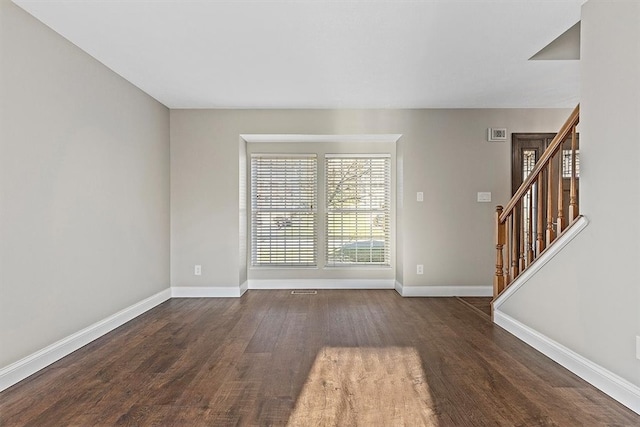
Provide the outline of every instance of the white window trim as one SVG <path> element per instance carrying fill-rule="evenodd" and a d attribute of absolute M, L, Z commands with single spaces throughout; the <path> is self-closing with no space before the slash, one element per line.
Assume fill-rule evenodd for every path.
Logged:
<path fill-rule="evenodd" d="M 243 241 L 247 262 L 245 266 L 250 280 L 259 280 L 289 278 L 328 279 L 342 278 L 343 274 L 335 272 L 362 270 L 364 279 L 379 279 L 378 271 L 388 271 L 396 268 L 395 255 L 397 249 L 395 240 L 396 236 L 395 227 L 396 203 L 401 196 L 402 178 L 396 174 L 396 156 L 394 147 L 392 154 L 392 198 L 393 202 L 392 215 L 392 238 L 391 242 L 392 252 L 391 266 L 378 265 L 338 266 L 326 266 L 322 264 L 323 256 L 318 258 L 319 263 L 318 267 L 299 267 L 287 268 L 255 267 L 251 266 L 248 232 L 242 234 Z M 348 146 L 350 143 L 373 144 L 378 143 L 396 145 L 403 134 L 388 134 L 239 134 L 241 149 L 248 157 L 253 150 L 249 150 L 249 143 L 255 147 L 262 143 L 267 144 L 290 143 L 300 145 L 296 148 L 291 148 L 292 152 L 308 152 L 304 147 L 305 143 L 315 143 L 344 144 Z M 272 274 L 262 274 L 252 277 L 250 271 L 259 271 Z M 240 202 L 242 206 L 247 206 L 247 198 L 241 195 Z M 246 215 L 243 221 L 249 231 L 250 225 Z M 284 271 L 295 271 L 302 274 L 293 276 Z M 322 249 L 324 245 L 319 242 L 318 249 Z M 317 152 L 318 155 L 324 155 L 328 152 Z M 320 274 L 323 270 L 329 275 Z M 370 154 L 366 149 L 362 151 Z"/>
<path fill-rule="evenodd" d="M 327 142 L 332 143 L 343 143 L 356 142 L 373 143 L 377 142 L 382 143 L 396 143 L 403 134 L 352 134 L 330 135 L 314 134 L 310 135 L 304 134 L 241 134 L 240 138 L 249 143 L 323 143 Z"/>

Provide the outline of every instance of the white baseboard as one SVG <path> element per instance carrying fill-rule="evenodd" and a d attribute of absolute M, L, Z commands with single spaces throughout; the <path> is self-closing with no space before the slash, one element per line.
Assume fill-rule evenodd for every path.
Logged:
<path fill-rule="evenodd" d="M 395 289 L 402 297 L 485 297 L 489 297 L 493 295 L 493 291 L 492 286 L 405 286 L 396 281 Z"/>
<path fill-rule="evenodd" d="M 493 303 L 493 309 L 496 310 L 503 304 L 521 287 L 532 277 L 546 264 L 553 258 L 588 225 L 588 221 L 585 216 L 580 216 L 573 225 L 569 228 L 550 246 L 535 260 L 535 262 L 513 281 L 498 297 Z"/>
<path fill-rule="evenodd" d="M 248 281 L 244 281 L 240 286 L 240 296 L 244 295 L 244 294 L 248 289 Z"/>
<path fill-rule="evenodd" d="M 4 390 L 51 364 L 120 326 L 171 298 L 171 291 L 167 289 L 130 306 L 106 318 L 83 329 L 5 367 L 0 370 L 0 391 Z"/>
<path fill-rule="evenodd" d="M 506 314 L 496 310 L 494 314 L 494 322 L 501 327 L 594 386 L 640 415 L 640 388 L 615 374 L 589 360 L 540 333 L 532 329 Z"/>
<path fill-rule="evenodd" d="M 225 298 L 240 297 L 246 290 L 241 289 L 244 284 L 240 286 L 226 287 L 171 287 L 171 298 Z"/>
<path fill-rule="evenodd" d="M 398 294 L 402 296 L 403 286 L 401 282 L 395 281 L 394 288 Z"/>
<path fill-rule="evenodd" d="M 343 289 L 394 289 L 395 280 L 391 279 L 307 279 L 303 280 L 289 279 L 284 280 L 248 280 L 248 289 Z"/>

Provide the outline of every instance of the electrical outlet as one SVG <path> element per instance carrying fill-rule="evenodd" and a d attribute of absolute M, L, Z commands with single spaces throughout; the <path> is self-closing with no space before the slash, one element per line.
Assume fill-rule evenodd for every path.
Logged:
<path fill-rule="evenodd" d="M 202 274 L 202 266 L 200 265 L 195 265 L 194 268 L 194 275 L 199 276 Z"/>
<path fill-rule="evenodd" d="M 421 202 L 425 201 L 424 200 L 424 196 L 423 192 L 417 192 L 416 195 L 416 201 Z"/>
<path fill-rule="evenodd" d="M 416 270 L 416 271 L 418 275 L 422 275 L 424 273 L 424 269 L 422 264 L 418 264 Z"/>
<path fill-rule="evenodd" d="M 636 336 L 636 358 L 639 359 L 640 359 L 640 336 Z"/>

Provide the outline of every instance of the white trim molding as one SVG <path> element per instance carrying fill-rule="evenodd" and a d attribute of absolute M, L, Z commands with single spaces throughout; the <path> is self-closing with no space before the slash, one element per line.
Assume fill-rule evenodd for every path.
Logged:
<path fill-rule="evenodd" d="M 479 297 L 492 296 L 493 291 L 492 286 L 406 286 L 396 281 L 395 288 L 396 290 L 402 297 Z"/>
<path fill-rule="evenodd" d="M 348 134 L 344 135 L 324 134 L 317 134 L 313 135 L 307 134 L 241 134 L 240 138 L 249 143 L 284 143 L 288 142 L 299 143 L 311 143 L 342 142 L 347 143 L 351 142 L 372 143 L 396 143 L 402 136 L 402 134 Z"/>
<path fill-rule="evenodd" d="M 298 280 L 294 279 L 274 280 L 248 280 L 248 289 L 343 289 L 394 289 L 395 281 L 392 279 L 312 279 Z"/>
<path fill-rule="evenodd" d="M 544 335 L 502 312 L 495 310 L 493 317 L 496 324 L 531 346 L 603 392 L 640 415 L 640 387 L 633 384 Z"/>
<path fill-rule="evenodd" d="M 505 302 L 521 287 L 534 275 L 555 256 L 572 240 L 587 226 L 589 222 L 584 216 L 580 216 L 573 225 L 569 228 L 555 241 L 553 245 L 549 246 L 535 262 L 513 281 L 493 303 L 493 309 L 496 310 Z"/>
<path fill-rule="evenodd" d="M 394 288 L 398 294 L 402 296 L 403 286 L 399 281 L 395 281 L 395 285 Z"/>
<path fill-rule="evenodd" d="M 166 289 L 126 308 L 77 332 L 62 339 L 28 356 L 0 369 L 0 391 L 4 390 L 75 351 L 102 336 L 171 298 L 171 289 Z"/>
<path fill-rule="evenodd" d="M 247 289 L 243 289 L 244 284 L 239 286 L 223 287 L 171 287 L 171 298 L 226 298 L 241 297 Z"/>

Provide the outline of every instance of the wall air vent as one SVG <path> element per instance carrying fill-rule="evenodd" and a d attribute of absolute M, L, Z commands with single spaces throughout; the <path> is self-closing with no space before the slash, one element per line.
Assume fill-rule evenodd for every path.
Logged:
<path fill-rule="evenodd" d="M 492 142 L 497 141 L 506 141 L 507 139 L 507 129 L 505 128 L 488 128 L 488 141 Z"/>

